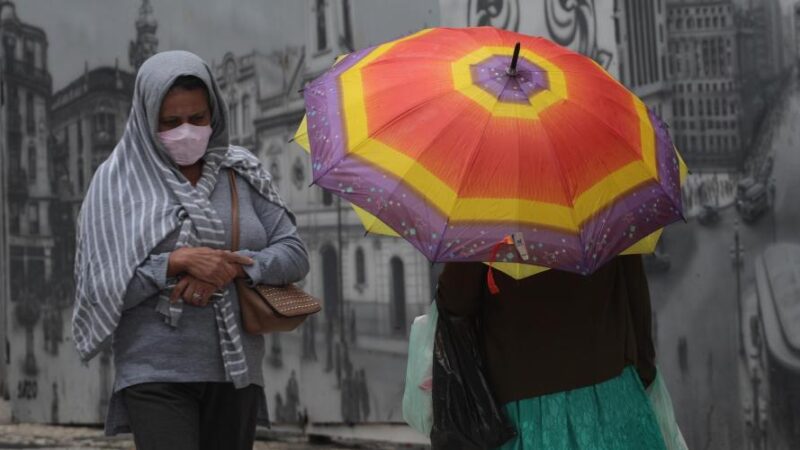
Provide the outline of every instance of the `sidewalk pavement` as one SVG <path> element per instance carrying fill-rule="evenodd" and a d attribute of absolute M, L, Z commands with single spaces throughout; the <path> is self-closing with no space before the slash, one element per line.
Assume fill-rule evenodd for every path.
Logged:
<path fill-rule="evenodd" d="M 0 449 L 75 450 L 135 450 L 131 436 L 105 437 L 101 429 L 97 428 L 74 427 L 32 424 L 15 424 L 13 425 L 0 425 Z M 303 449 L 336 450 L 370 448 L 378 447 L 337 444 L 326 445 L 309 443 L 306 438 L 294 437 L 287 437 L 279 441 L 257 441 L 253 450 L 299 450 Z"/>

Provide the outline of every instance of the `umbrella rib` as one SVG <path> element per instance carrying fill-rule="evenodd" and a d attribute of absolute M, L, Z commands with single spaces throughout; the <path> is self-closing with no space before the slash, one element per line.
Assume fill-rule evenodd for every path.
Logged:
<path fill-rule="evenodd" d="M 439 255 L 446 231 L 450 223 L 450 218 L 455 207 L 461 197 L 461 192 L 464 186 L 464 181 L 476 163 L 481 145 L 486 135 L 485 130 L 492 119 L 493 116 L 491 112 L 488 112 L 486 120 L 483 127 L 484 132 L 478 140 L 474 147 L 469 160 L 460 178 L 462 180 L 456 190 L 456 199 L 453 205 L 451 205 L 451 210 L 447 212 L 444 227 L 440 234 L 441 238 L 434 254 L 434 259 L 436 259 Z M 500 99 L 495 99 L 493 107 L 497 105 Z"/>
<path fill-rule="evenodd" d="M 562 189 L 565 193 L 565 197 L 570 207 L 570 214 L 577 230 L 577 235 L 579 242 L 581 252 L 583 252 L 584 245 L 581 227 L 575 216 L 575 205 L 572 193 L 569 184 L 564 175 L 564 170 L 560 160 L 555 152 L 555 146 L 548 130 L 540 121 L 536 121 L 538 126 L 543 131 L 548 143 L 548 149 L 551 157 L 558 169 L 557 172 L 561 181 Z"/>

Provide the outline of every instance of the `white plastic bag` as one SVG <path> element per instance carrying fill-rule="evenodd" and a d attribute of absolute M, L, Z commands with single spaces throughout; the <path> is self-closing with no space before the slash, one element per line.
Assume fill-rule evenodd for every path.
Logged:
<path fill-rule="evenodd" d="M 688 448 L 676 422 L 673 407 L 669 393 L 659 371 L 657 371 L 656 378 L 646 390 L 651 405 L 662 433 L 667 450 L 687 450 Z"/>
<path fill-rule="evenodd" d="M 436 328 L 438 320 L 438 312 L 435 301 L 430 306 L 428 314 L 416 317 L 411 327 L 405 385 L 402 406 L 403 418 L 411 427 L 424 435 L 429 437 L 433 422 L 432 397 L 432 377 L 433 351 Z"/>

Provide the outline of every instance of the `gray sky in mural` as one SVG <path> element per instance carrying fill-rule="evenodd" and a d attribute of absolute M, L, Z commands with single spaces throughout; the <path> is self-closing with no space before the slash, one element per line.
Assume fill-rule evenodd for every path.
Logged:
<path fill-rule="evenodd" d="M 240 54 L 256 49 L 265 52 L 291 44 L 302 45 L 304 41 L 304 0 L 151 0 L 158 23 L 159 50 L 182 49 L 193 51 L 209 61 L 213 59 L 220 60 L 227 50 Z M 90 67 L 113 64 L 117 57 L 121 67 L 128 68 L 128 44 L 135 36 L 135 22 L 141 0 L 16 0 L 17 12 L 22 21 L 44 28 L 48 35 L 50 70 L 54 79 L 54 89 L 59 89 L 82 73 L 86 60 Z"/>

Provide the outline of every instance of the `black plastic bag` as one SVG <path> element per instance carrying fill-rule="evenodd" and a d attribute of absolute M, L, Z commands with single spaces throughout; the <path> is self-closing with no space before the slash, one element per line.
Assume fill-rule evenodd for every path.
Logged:
<path fill-rule="evenodd" d="M 485 450 L 500 446 L 515 436 L 517 432 L 495 400 L 487 381 L 485 363 L 481 349 L 477 322 L 475 318 L 451 316 L 440 309 L 435 339 L 432 371 L 433 379 L 433 427 L 430 434 L 432 449 L 437 450 Z"/>

